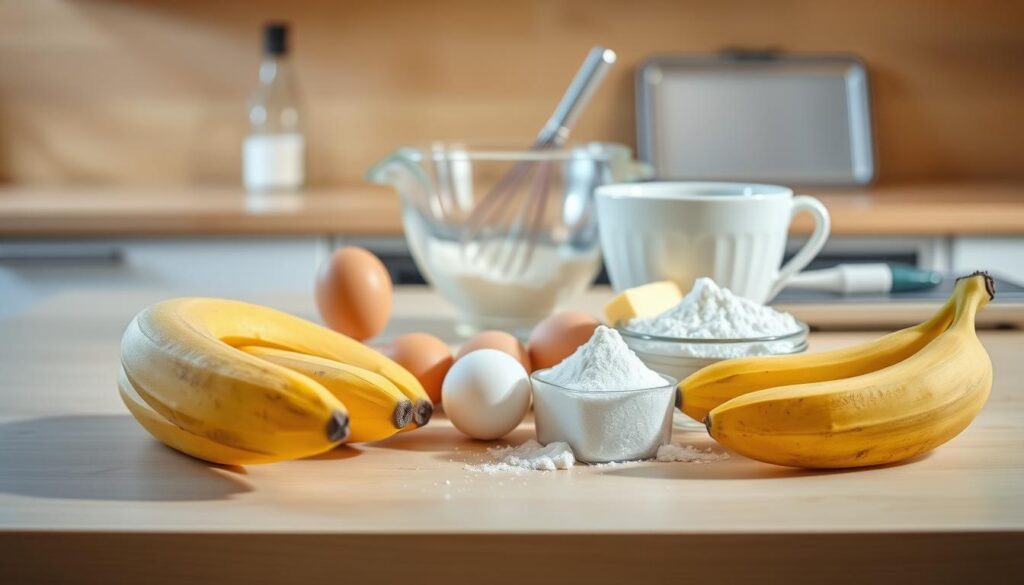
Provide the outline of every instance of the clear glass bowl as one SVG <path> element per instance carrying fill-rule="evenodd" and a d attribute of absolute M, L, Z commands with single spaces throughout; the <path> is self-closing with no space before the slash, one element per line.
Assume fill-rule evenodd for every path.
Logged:
<path fill-rule="evenodd" d="M 423 148 L 400 148 L 368 170 L 367 179 L 396 187 L 403 205 L 403 226 L 411 253 L 424 276 L 459 313 L 459 332 L 468 335 L 483 329 L 501 329 L 525 335 L 534 324 L 586 290 L 601 267 L 594 194 L 599 185 L 647 178 L 650 169 L 632 160 L 630 148 L 618 144 L 592 143 L 541 151 L 474 148 L 458 143 L 435 143 Z M 525 225 L 532 225 L 529 235 L 537 243 L 520 271 L 503 270 L 499 255 L 490 253 L 507 244 L 509 233 Z M 515 189 L 508 190 L 488 204 L 489 213 L 468 238 L 466 226 L 477 205 L 514 169 L 527 171 Z"/>
<path fill-rule="evenodd" d="M 762 355 L 785 355 L 805 352 L 808 346 L 807 338 L 809 329 L 805 323 L 799 321 L 800 329 L 794 333 L 778 336 L 743 339 L 690 339 L 655 336 L 631 331 L 621 326 L 615 327 L 625 342 L 649 368 L 661 374 L 673 377 L 681 381 L 697 371 L 712 364 L 729 359 Z M 688 430 L 704 430 L 703 424 L 678 412 L 676 426 Z"/>
<path fill-rule="evenodd" d="M 670 442 L 677 391 L 677 379 L 662 374 L 665 385 L 649 389 L 629 390 L 604 389 L 591 391 L 573 390 L 545 381 L 544 377 L 549 369 L 532 373 L 533 402 L 537 440 L 543 444 L 559 441 L 569 443 L 577 460 L 588 463 L 598 463 L 647 459 L 655 456 L 660 445 Z"/>

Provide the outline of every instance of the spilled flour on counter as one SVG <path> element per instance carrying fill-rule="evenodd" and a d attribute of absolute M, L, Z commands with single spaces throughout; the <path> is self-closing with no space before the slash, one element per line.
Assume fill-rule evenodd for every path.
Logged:
<path fill-rule="evenodd" d="M 496 447 L 487 449 L 489 461 L 473 465 L 466 464 L 465 469 L 471 471 L 490 474 L 501 473 L 518 473 L 526 471 L 545 471 L 564 470 L 572 468 L 575 463 L 575 458 L 569 445 L 563 442 L 554 442 L 545 446 L 534 440 L 529 440 L 518 446 Z"/>
<path fill-rule="evenodd" d="M 545 446 L 531 439 L 518 446 L 492 447 L 488 449 L 482 462 L 474 464 L 465 464 L 464 470 L 491 475 L 508 473 L 519 474 L 530 471 L 551 471 L 572 469 L 576 462 L 571 447 L 563 442 L 555 442 Z M 654 459 L 590 464 L 586 466 L 601 469 L 648 463 L 652 461 L 666 463 L 712 463 L 729 459 L 729 454 L 724 452 L 715 452 L 709 447 L 704 449 L 676 443 L 677 444 L 661 444 Z"/>
<path fill-rule="evenodd" d="M 710 463 L 729 459 L 729 454 L 724 452 L 720 453 L 716 453 L 709 447 L 703 450 L 697 448 L 690 445 L 683 445 L 677 444 L 664 444 L 659 447 L 656 456 L 656 461 L 663 462 Z"/>
<path fill-rule="evenodd" d="M 656 456 L 652 459 L 628 461 L 618 461 L 589 464 L 588 467 L 599 468 L 613 468 L 653 462 L 664 463 L 693 463 L 698 464 L 720 462 L 730 458 L 729 454 L 724 452 L 714 452 L 710 447 L 702 449 L 689 445 L 685 445 L 677 444 L 664 444 L 659 447 Z"/>

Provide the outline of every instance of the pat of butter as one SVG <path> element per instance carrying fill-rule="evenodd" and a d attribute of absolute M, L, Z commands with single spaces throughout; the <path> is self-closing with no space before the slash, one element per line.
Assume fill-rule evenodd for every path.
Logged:
<path fill-rule="evenodd" d="M 634 318 L 654 316 L 666 310 L 681 301 L 683 297 L 682 292 L 676 283 L 671 281 L 660 281 L 628 289 L 622 292 L 605 305 L 604 310 L 606 321 L 609 325 L 624 323 Z"/>

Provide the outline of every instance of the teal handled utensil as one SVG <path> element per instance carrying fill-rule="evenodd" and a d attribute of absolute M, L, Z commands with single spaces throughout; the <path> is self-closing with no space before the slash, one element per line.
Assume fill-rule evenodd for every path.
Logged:
<path fill-rule="evenodd" d="M 879 263 L 867 264 L 842 264 L 828 269 L 800 272 L 785 284 L 787 289 L 809 290 L 831 292 L 847 295 L 866 294 L 887 294 L 891 292 L 903 292 L 923 290 L 935 287 L 943 281 L 941 275 L 935 272 L 904 265 Z"/>

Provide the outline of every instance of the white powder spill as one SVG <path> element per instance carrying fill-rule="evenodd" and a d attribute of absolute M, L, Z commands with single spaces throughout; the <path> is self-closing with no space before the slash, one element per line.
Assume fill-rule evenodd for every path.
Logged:
<path fill-rule="evenodd" d="M 503 473 L 519 473 L 532 470 L 545 471 L 563 470 L 572 468 L 576 462 L 572 451 L 568 444 L 561 442 L 551 443 L 545 446 L 534 440 L 529 440 L 518 446 L 499 447 L 487 449 L 490 461 L 474 465 L 466 465 L 465 469 L 471 471 L 490 474 Z"/>
<path fill-rule="evenodd" d="M 699 464 L 723 461 L 730 458 L 729 454 L 724 452 L 714 452 L 710 447 L 702 449 L 689 445 L 677 444 L 664 444 L 659 446 L 656 456 L 651 460 L 618 461 L 590 464 L 589 467 L 600 469 L 639 465 L 653 461 L 663 463 L 694 463 Z"/>
<path fill-rule="evenodd" d="M 560 442 L 552 443 L 545 446 L 534 440 L 529 440 L 518 446 L 492 447 L 488 449 L 483 462 L 464 466 L 465 470 L 489 475 L 502 474 L 518 475 L 530 471 L 544 471 L 567 470 L 574 467 L 575 459 L 572 451 L 568 444 Z M 701 449 L 690 445 L 674 444 L 663 444 L 658 449 L 657 454 L 653 461 L 665 463 L 712 463 L 729 459 L 728 453 L 715 453 L 711 448 Z M 590 464 L 588 467 L 602 469 L 642 464 L 644 460 L 612 462 Z M 450 480 L 445 480 L 445 486 L 451 485 Z"/>
<path fill-rule="evenodd" d="M 791 314 L 778 311 L 745 298 L 736 295 L 726 288 L 720 287 L 710 278 L 698 278 L 689 293 L 676 305 L 655 316 L 630 320 L 626 328 L 631 331 L 656 336 L 689 339 L 744 339 L 785 335 L 798 332 L 801 326 Z"/>
<path fill-rule="evenodd" d="M 600 325 L 595 330 L 589 341 L 578 348 L 574 353 L 552 368 L 543 376 L 544 381 L 572 390 L 587 391 L 612 391 L 635 390 L 654 388 L 667 385 L 665 380 L 657 373 L 646 366 L 626 344 L 616 330 Z"/>
<path fill-rule="evenodd" d="M 710 447 L 703 450 L 697 448 L 690 445 L 672 444 L 665 444 L 660 446 L 657 452 L 656 460 L 660 462 L 710 463 L 725 460 L 729 458 L 728 452 L 716 453 Z"/>

